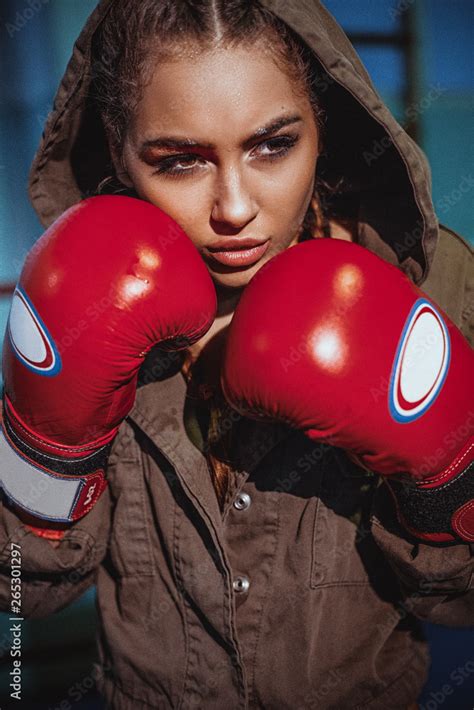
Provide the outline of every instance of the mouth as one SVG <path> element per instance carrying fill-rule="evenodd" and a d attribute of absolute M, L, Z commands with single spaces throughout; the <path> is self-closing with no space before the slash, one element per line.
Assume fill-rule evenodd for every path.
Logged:
<path fill-rule="evenodd" d="M 211 260 L 220 264 L 236 268 L 249 266 L 255 263 L 264 255 L 268 248 L 270 243 L 269 238 L 265 242 L 244 238 L 239 239 L 224 240 L 215 247 L 207 247 L 206 251 Z"/>

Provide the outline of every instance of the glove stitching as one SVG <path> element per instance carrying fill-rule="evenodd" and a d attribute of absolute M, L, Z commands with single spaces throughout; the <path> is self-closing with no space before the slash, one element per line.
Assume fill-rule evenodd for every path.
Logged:
<path fill-rule="evenodd" d="M 457 520 L 456 525 L 460 532 L 467 534 L 465 535 L 472 534 L 472 533 L 469 529 L 464 526 L 461 518 L 461 520 L 460 524 Z M 468 513 L 470 509 L 474 510 L 474 500 L 469 502 L 465 508 L 466 513 L 467 511 Z"/>
<path fill-rule="evenodd" d="M 95 451 L 85 456 L 78 458 L 70 459 L 71 461 L 76 462 L 82 462 L 86 461 L 91 458 L 93 458 L 96 454 L 105 449 L 107 445 L 104 445 Z M 65 457 L 56 457 L 49 454 L 41 451 L 40 453 L 49 460 L 53 461 L 64 462 Z M 22 445 L 27 449 L 33 452 L 33 453 L 37 453 L 35 449 L 26 442 L 22 440 Z"/>
<path fill-rule="evenodd" d="M 46 444 L 50 448 L 55 450 L 58 452 L 63 452 L 65 447 L 60 447 L 56 445 L 47 443 L 42 439 L 33 434 L 24 428 L 20 422 L 15 421 L 15 428 L 19 428 L 29 438 L 31 438 L 38 442 L 39 444 L 44 446 Z M 67 450 L 74 452 L 87 451 L 88 447 L 73 447 L 67 447 Z M 92 456 L 103 448 L 107 445 L 107 444 L 92 452 L 79 460 L 84 460 L 89 457 Z M 66 457 L 62 457 L 59 459 L 52 459 L 55 460 L 62 460 Z M 49 456 L 42 451 L 40 452 L 46 456 Z M 27 446 L 29 445 L 25 442 L 22 442 Z M 31 447 L 30 447 L 33 451 L 35 450 Z"/>
<path fill-rule="evenodd" d="M 421 488 L 427 484 L 433 482 L 445 479 L 450 474 L 454 467 L 459 465 L 468 455 L 474 446 L 474 443 L 472 443 L 460 458 L 454 461 L 446 470 L 440 477 L 436 476 L 429 479 L 425 479 L 424 481 L 419 483 L 417 481 L 417 486 Z M 445 486 L 441 486 L 439 488 L 441 489 Z M 450 481 L 449 483 L 445 485 L 449 485 Z"/>

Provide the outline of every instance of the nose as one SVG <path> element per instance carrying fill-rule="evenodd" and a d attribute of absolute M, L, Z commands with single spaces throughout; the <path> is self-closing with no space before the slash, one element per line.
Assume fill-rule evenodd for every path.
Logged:
<path fill-rule="evenodd" d="M 251 195 L 249 190 L 244 184 L 243 178 L 239 171 L 234 169 L 229 169 L 226 173 L 218 177 L 215 197 L 211 215 L 211 220 L 220 224 L 237 229 L 240 229 L 253 219 L 257 213 L 257 207 Z"/>

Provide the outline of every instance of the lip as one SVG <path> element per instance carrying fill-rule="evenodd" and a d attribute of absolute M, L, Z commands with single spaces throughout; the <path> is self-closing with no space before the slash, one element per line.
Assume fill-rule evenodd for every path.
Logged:
<path fill-rule="evenodd" d="M 211 246 L 207 247 L 210 252 L 219 251 L 228 251 L 238 249 L 238 250 L 245 249 L 249 249 L 264 244 L 267 240 L 260 240 L 249 237 L 235 237 L 218 240 Z"/>
<path fill-rule="evenodd" d="M 223 244 L 224 246 L 208 248 L 209 255 L 211 259 L 227 266 L 236 267 L 247 266 L 256 262 L 264 255 L 268 248 L 270 243 L 269 238 L 264 242 L 259 242 L 256 240 L 241 238 L 243 239 L 223 240 L 217 244 Z"/>

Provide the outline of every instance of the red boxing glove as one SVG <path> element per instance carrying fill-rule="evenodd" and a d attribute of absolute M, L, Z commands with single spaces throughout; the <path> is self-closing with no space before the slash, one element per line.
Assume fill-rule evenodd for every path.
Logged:
<path fill-rule="evenodd" d="M 67 523 L 85 515 L 95 503 L 106 485 L 104 469 L 113 438 L 134 403 L 138 371 L 147 352 L 157 343 L 176 351 L 201 338 L 215 318 L 216 295 L 212 280 L 196 248 L 182 230 L 168 215 L 146 201 L 120 196 L 99 196 L 85 200 L 66 211 L 40 238 L 27 256 L 12 302 L 3 351 L 4 395 L 3 427 L 0 431 L 0 481 L 7 496 L 28 523 L 31 516 L 47 521 Z"/>
<path fill-rule="evenodd" d="M 432 542 L 474 541 L 473 423 L 474 419 L 473 351 L 466 340 L 441 309 L 396 268 L 361 246 L 340 240 L 320 239 L 299 244 L 274 257 L 257 273 L 243 293 L 229 329 L 221 384 L 230 404 L 248 416 L 278 419 L 303 430 L 310 437 L 344 449 L 360 464 L 385 476 L 395 500 L 399 520 L 414 537 Z"/>

